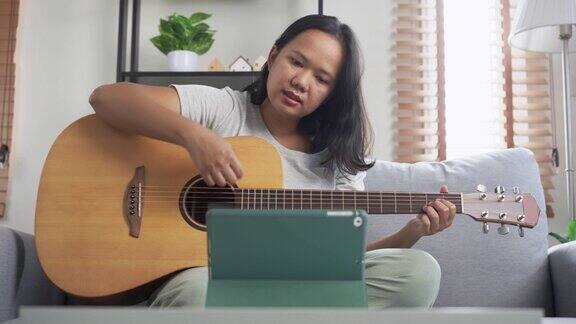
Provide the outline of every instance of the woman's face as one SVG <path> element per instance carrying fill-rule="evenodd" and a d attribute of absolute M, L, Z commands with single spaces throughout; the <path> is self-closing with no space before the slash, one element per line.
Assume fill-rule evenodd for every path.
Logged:
<path fill-rule="evenodd" d="M 286 118 L 299 119 L 315 111 L 331 93 L 337 81 L 344 54 L 341 44 L 334 36 L 315 29 L 310 29 L 299 34 L 279 51 L 275 47 L 271 50 L 268 61 L 269 74 L 267 84 L 268 99 L 274 110 Z"/>

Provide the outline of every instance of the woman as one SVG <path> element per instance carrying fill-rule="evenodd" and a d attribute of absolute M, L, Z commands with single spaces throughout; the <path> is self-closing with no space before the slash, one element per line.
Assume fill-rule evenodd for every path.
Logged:
<path fill-rule="evenodd" d="M 173 85 L 169 87 L 157 87 L 125 83 L 101 86 L 92 93 L 90 102 L 96 112 L 104 121 L 117 128 L 177 144 L 186 148 L 208 186 L 235 184 L 242 176 L 242 167 L 231 146 L 221 136 L 253 135 L 261 137 L 272 143 L 281 155 L 286 188 L 363 190 L 364 172 L 374 164 L 364 161 L 370 146 L 370 131 L 364 107 L 360 82 L 362 72 L 357 41 L 351 29 L 333 16 L 309 15 L 291 24 L 273 45 L 260 78 L 242 92 L 195 85 Z M 455 205 L 440 198 L 424 206 L 421 213 L 411 220 L 399 232 L 367 245 L 365 274 L 369 307 L 376 308 L 407 306 L 431 307 L 437 295 L 440 279 L 440 268 L 435 259 L 425 252 L 409 248 L 423 236 L 435 234 L 451 226 L 455 213 Z M 188 269 L 176 275 L 156 291 L 149 301 L 151 306 L 204 306 L 207 281 L 207 268 Z M 442 186 L 441 192 L 447 192 L 446 186 Z"/>

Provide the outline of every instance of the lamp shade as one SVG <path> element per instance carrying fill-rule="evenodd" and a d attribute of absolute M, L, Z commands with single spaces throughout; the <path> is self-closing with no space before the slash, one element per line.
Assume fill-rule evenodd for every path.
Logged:
<path fill-rule="evenodd" d="M 567 24 L 571 25 L 576 24 L 576 0 L 520 0 L 518 3 L 514 22 L 509 39 L 509 44 L 514 47 L 522 50 L 534 52 L 553 53 L 562 52 L 562 42 L 559 38 L 559 26 Z M 572 52 L 576 50 L 576 37 L 572 37 L 569 42 L 568 50 Z M 576 33 L 576 28 L 572 33 Z"/>

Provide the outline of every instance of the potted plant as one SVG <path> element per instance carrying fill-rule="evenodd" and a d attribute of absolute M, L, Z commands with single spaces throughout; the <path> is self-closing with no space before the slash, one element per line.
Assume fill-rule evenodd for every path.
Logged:
<path fill-rule="evenodd" d="M 151 38 L 150 41 L 163 53 L 168 56 L 169 65 L 170 71 L 197 71 L 197 57 L 207 52 L 211 47 L 214 41 L 213 36 L 216 31 L 210 29 L 209 25 L 203 22 L 212 15 L 202 12 L 198 12 L 191 15 L 189 18 L 181 15 L 173 14 L 166 19 L 160 19 L 159 29 L 160 35 Z"/>
<path fill-rule="evenodd" d="M 566 243 L 572 241 L 576 241 L 576 219 L 570 219 L 567 226 L 567 235 L 565 236 L 562 235 L 554 232 L 550 232 L 549 235 L 554 237 L 555 238 L 561 243 Z"/>

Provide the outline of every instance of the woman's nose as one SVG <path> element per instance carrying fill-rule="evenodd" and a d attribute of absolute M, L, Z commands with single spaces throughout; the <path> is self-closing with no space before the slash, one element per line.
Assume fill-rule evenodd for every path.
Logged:
<path fill-rule="evenodd" d="M 300 73 L 294 76 L 291 81 L 291 85 L 301 92 L 306 92 L 308 88 L 309 81 L 309 77 L 307 73 L 303 72 L 305 73 Z"/>

